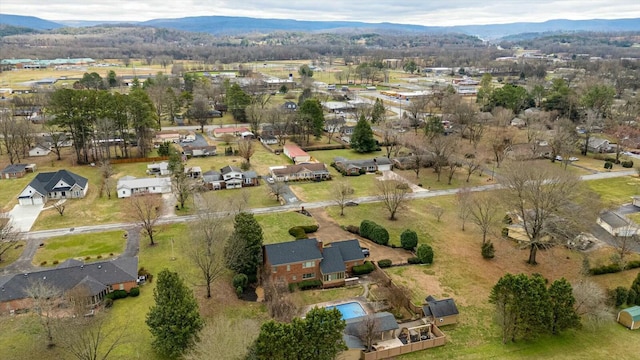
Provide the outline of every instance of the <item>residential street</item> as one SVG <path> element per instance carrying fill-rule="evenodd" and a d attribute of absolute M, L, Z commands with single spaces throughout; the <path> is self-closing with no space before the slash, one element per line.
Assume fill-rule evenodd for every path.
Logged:
<path fill-rule="evenodd" d="M 36 269 L 31 263 L 33 257 L 41 241 L 50 237 L 72 234 L 88 234 L 98 232 L 121 229 L 129 232 L 126 249 L 122 256 L 136 256 L 139 249 L 140 235 L 132 235 L 137 223 L 126 223 L 105 224 L 36 231 L 26 232 L 27 243 L 23 252 L 16 262 L 8 266 L 3 270 L 4 274 L 27 272 Z M 308 209 L 322 208 L 335 205 L 333 199 L 315 202 L 305 202 L 262 208 L 250 209 L 249 211 L 255 214 L 263 214 L 285 212 L 300 209 L 301 205 Z M 420 191 L 407 194 L 408 199 L 419 199 L 456 194 L 461 189 L 446 189 L 448 190 Z M 580 176 L 582 180 L 593 180 L 613 178 L 637 174 L 635 170 L 614 172 L 605 172 Z M 158 224 L 165 224 L 191 222 L 197 219 L 197 215 L 182 216 L 168 215 L 158 220 Z M 473 187 L 468 190 L 475 192 L 493 190 L 499 188 L 499 183 Z M 352 199 L 358 203 L 366 203 L 381 202 L 380 196 L 368 196 Z"/>

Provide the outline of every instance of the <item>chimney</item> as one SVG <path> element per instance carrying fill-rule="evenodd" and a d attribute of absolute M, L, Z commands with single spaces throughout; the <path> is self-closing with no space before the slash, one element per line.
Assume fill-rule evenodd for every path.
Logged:
<path fill-rule="evenodd" d="M 317 244 L 317 246 L 320 252 L 322 253 L 323 251 L 323 242 L 321 240 L 317 239 L 316 238 Z"/>

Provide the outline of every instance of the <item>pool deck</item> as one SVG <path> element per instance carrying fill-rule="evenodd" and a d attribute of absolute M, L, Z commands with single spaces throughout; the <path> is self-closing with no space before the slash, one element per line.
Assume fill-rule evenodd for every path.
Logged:
<path fill-rule="evenodd" d="M 367 314 L 371 314 L 375 312 L 371 304 L 362 296 L 358 296 L 358 297 L 346 299 L 337 300 L 326 302 L 319 303 L 307 306 L 303 309 L 302 313 L 305 314 L 315 307 L 321 308 L 325 308 L 329 306 L 335 306 L 354 302 L 359 303 L 366 313 Z"/>

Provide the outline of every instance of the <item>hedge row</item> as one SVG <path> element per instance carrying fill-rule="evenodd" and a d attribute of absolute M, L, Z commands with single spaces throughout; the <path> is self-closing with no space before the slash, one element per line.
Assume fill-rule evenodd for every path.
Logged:
<path fill-rule="evenodd" d="M 362 265 L 353 266 L 352 271 L 354 275 L 362 275 L 367 274 L 372 272 L 375 268 L 374 264 L 370 261 L 367 261 Z"/>
<path fill-rule="evenodd" d="M 615 273 L 631 269 L 640 268 L 640 260 L 634 260 L 636 261 L 631 261 L 627 263 L 623 268 L 618 264 L 612 264 L 600 266 L 601 267 L 591 268 L 589 271 L 591 275 L 598 275 L 611 273 Z"/>
<path fill-rule="evenodd" d="M 389 241 L 389 234 L 387 230 L 383 227 L 372 221 L 368 220 L 363 220 L 361 223 L 359 228 L 360 236 L 371 240 L 378 244 L 383 245 L 387 245 Z"/>
<path fill-rule="evenodd" d="M 292 236 L 297 240 L 299 239 L 303 239 L 308 238 L 306 234 L 316 232 L 318 229 L 318 225 L 305 225 L 303 226 L 297 226 L 290 228 L 288 232 Z"/>
<path fill-rule="evenodd" d="M 305 290 L 309 289 L 318 288 L 322 287 L 322 281 L 318 280 L 304 280 L 298 283 L 289 284 L 289 291 L 293 291 L 297 288 L 301 290 Z"/>
<path fill-rule="evenodd" d="M 392 263 L 392 260 L 388 259 L 378 260 L 378 266 L 381 268 L 386 268 L 391 267 Z"/>

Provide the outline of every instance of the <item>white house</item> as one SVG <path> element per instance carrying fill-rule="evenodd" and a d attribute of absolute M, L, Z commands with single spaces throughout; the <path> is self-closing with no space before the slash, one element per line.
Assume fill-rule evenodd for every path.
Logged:
<path fill-rule="evenodd" d="M 636 225 L 631 221 L 625 217 L 613 211 L 608 211 L 601 213 L 597 220 L 598 224 L 609 233 L 614 236 L 629 237 L 634 235 L 638 233 L 638 229 Z"/>
<path fill-rule="evenodd" d="M 140 194 L 162 194 L 171 192 L 171 182 L 170 178 L 136 178 L 132 176 L 126 176 L 118 180 L 117 185 L 117 194 L 118 198 L 127 198 L 133 195 Z"/>
<path fill-rule="evenodd" d="M 88 180 L 83 177 L 65 170 L 60 170 L 56 172 L 50 172 L 40 173 L 23 189 L 18 198 L 20 205 L 27 205 L 44 204 L 49 199 L 61 199 L 84 198 L 88 189 Z"/>
<path fill-rule="evenodd" d="M 236 167 L 227 165 L 229 166 L 222 167 L 221 172 L 222 178 L 225 184 L 227 189 L 242 188 L 243 179 L 243 175 L 242 170 Z"/>
<path fill-rule="evenodd" d="M 48 155 L 51 151 L 51 150 L 43 146 L 38 144 L 29 150 L 29 156 L 32 157 L 40 156 L 44 156 Z"/>
<path fill-rule="evenodd" d="M 261 142 L 266 145 L 273 145 L 278 144 L 278 139 L 274 136 L 270 136 L 266 135 L 268 136 L 261 136 L 260 139 Z"/>
<path fill-rule="evenodd" d="M 147 165 L 147 174 L 152 175 L 168 175 L 172 174 L 168 167 L 168 162 L 162 162 L 158 163 L 155 163 Z"/>

